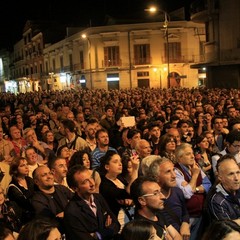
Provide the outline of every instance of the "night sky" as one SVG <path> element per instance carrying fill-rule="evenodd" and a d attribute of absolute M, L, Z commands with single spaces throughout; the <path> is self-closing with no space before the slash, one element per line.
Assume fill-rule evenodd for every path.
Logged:
<path fill-rule="evenodd" d="M 0 8 L 0 26 L 1 30 L 0 37 L 0 49 L 5 48 L 11 49 L 14 44 L 22 38 L 23 27 L 27 20 L 54 20 L 60 23 L 70 23 L 68 25 L 89 26 L 90 22 L 92 26 L 103 24 L 107 15 L 117 18 L 126 18 L 136 16 L 136 18 L 143 17 L 144 9 L 147 8 L 150 3 L 157 3 L 160 7 L 166 11 L 174 10 L 182 6 L 187 6 L 191 0 L 112 0 L 69 0 L 65 1 L 57 0 L 51 0 L 31 1 L 27 0 L 23 1 L 19 0 L 2 0 Z"/>

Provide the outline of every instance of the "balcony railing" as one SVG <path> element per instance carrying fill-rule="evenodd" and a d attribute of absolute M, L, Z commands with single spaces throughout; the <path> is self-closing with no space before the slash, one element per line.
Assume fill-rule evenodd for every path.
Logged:
<path fill-rule="evenodd" d="M 110 67 L 108 68 L 113 67 L 120 67 L 122 65 L 122 61 L 120 59 L 116 59 L 114 60 L 103 60 L 103 64 L 102 62 L 103 67 L 107 68 Z"/>
<path fill-rule="evenodd" d="M 143 58 L 133 59 L 133 64 L 136 65 L 145 65 L 153 63 L 152 62 L 152 58 L 150 57 L 146 58 Z"/>

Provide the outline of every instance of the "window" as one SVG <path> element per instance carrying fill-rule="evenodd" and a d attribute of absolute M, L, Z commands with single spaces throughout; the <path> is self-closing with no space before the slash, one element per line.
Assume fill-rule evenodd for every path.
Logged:
<path fill-rule="evenodd" d="M 49 70 L 48 62 L 47 61 L 45 62 L 46 74 L 48 74 Z"/>
<path fill-rule="evenodd" d="M 60 56 L 60 67 L 61 71 L 63 71 L 64 65 L 63 60 L 63 56 Z"/>
<path fill-rule="evenodd" d="M 79 53 L 80 65 L 80 69 L 84 69 L 84 62 L 83 51 L 80 51 Z"/>
<path fill-rule="evenodd" d="M 139 65 L 144 64 L 150 64 L 150 44 L 136 44 L 138 45 L 134 45 L 134 58 L 135 64 Z"/>
<path fill-rule="evenodd" d="M 109 47 L 104 47 L 104 66 L 106 67 L 117 66 L 121 65 L 120 64 L 119 47 L 117 46 L 113 46 Z"/>
<path fill-rule="evenodd" d="M 181 43 L 179 42 L 171 42 L 167 44 L 167 43 L 164 44 L 165 50 L 165 62 L 167 62 L 168 60 L 167 58 L 168 54 L 167 49 L 169 48 L 169 62 L 173 63 L 176 62 L 180 62 L 182 61 L 181 56 Z"/>
<path fill-rule="evenodd" d="M 70 68 L 73 64 L 72 54 L 69 54 L 69 62 Z"/>
<path fill-rule="evenodd" d="M 56 69 L 56 63 L 55 59 L 52 59 L 53 70 L 55 73 Z"/>

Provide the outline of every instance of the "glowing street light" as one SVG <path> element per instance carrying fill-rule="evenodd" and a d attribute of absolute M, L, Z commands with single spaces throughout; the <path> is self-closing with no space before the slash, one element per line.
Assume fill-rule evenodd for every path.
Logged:
<path fill-rule="evenodd" d="M 164 22 L 163 27 L 165 30 L 166 47 L 167 61 L 167 79 L 168 89 L 170 86 L 170 63 L 169 46 L 169 37 L 168 26 L 170 21 L 170 17 L 166 11 L 159 9 L 154 6 L 150 6 L 150 8 L 144 10 L 151 13 L 162 12 L 164 13 Z"/>
<path fill-rule="evenodd" d="M 89 70 L 90 84 L 91 90 L 92 88 L 92 72 L 91 57 L 91 42 L 89 38 L 88 38 L 86 34 L 83 34 L 81 35 L 82 39 L 87 39 L 88 43 L 88 51 L 89 65 Z"/>

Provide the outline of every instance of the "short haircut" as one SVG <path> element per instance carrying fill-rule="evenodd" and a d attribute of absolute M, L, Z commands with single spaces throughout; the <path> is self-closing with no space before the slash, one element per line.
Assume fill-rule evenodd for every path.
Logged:
<path fill-rule="evenodd" d="M 231 144 L 235 141 L 240 141 L 240 131 L 236 129 L 234 130 L 233 130 L 227 134 L 226 141 L 227 142 Z"/>
<path fill-rule="evenodd" d="M 166 162 L 171 162 L 171 163 L 173 162 L 169 159 L 165 157 L 160 158 L 162 157 L 159 158 L 157 159 L 151 163 L 149 167 L 148 174 L 153 177 L 156 178 L 157 182 L 158 180 L 159 173 L 160 167 L 160 165 Z"/>
<path fill-rule="evenodd" d="M 56 162 L 56 161 L 61 160 L 65 160 L 66 161 L 64 158 L 60 157 L 54 157 L 52 158 L 48 161 L 47 166 L 51 169 L 49 170 L 53 169 Z"/>
<path fill-rule="evenodd" d="M 95 138 L 98 139 L 99 139 L 99 135 L 102 133 L 107 133 L 108 135 L 108 131 L 104 128 L 102 128 L 98 130 L 97 131 L 95 135 Z"/>
<path fill-rule="evenodd" d="M 188 143 L 181 143 L 180 145 L 176 147 L 175 154 L 175 156 L 177 160 L 184 155 L 185 149 L 189 147 L 192 148 L 192 145 Z"/>
<path fill-rule="evenodd" d="M 149 167 L 152 163 L 153 162 L 159 159 L 161 159 L 161 157 L 157 155 L 151 155 L 144 157 L 141 162 L 140 167 L 143 174 L 145 176 L 149 174 Z"/>
<path fill-rule="evenodd" d="M 130 139 L 132 139 L 135 135 L 139 133 L 141 136 L 141 131 L 138 129 L 129 129 L 127 134 L 127 138 Z"/>
<path fill-rule="evenodd" d="M 66 179 L 67 181 L 68 186 L 73 189 L 77 187 L 78 185 L 77 181 L 76 181 L 74 176 L 76 173 L 80 173 L 88 170 L 85 166 L 81 165 L 76 165 L 72 167 L 71 167 L 68 172 L 67 175 Z"/>
<path fill-rule="evenodd" d="M 76 128 L 74 121 L 73 121 L 69 119 L 65 119 L 61 121 L 63 122 L 62 123 L 64 127 L 65 128 L 69 129 L 70 132 L 75 132 L 75 126 Z"/>
<path fill-rule="evenodd" d="M 146 182 L 153 182 L 157 183 L 157 182 L 154 177 L 148 176 L 140 176 L 133 182 L 130 188 L 130 194 L 134 202 L 136 209 L 137 210 L 141 208 L 141 204 L 139 202 L 138 198 L 145 194 L 143 191 L 143 184 Z"/>
<path fill-rule="evenodd" d="M 230 154 L 226 154 L 226 155 L 220 157 L 217 162 L 216 167 L 217 172 L 218 172 L 220 167 L 223 162 L 227 161 L 232 160 L 238 165 L 238 164 L 235 157 L 234 156 Z"/>
<path fill-rule="evenodd" d="M 150 132 L 153 128 L 158 127 L 160 129 L 159 123 L 155 121 L 154 122 L 150 122 L 147 126 Z"/>

